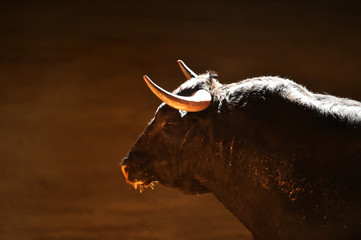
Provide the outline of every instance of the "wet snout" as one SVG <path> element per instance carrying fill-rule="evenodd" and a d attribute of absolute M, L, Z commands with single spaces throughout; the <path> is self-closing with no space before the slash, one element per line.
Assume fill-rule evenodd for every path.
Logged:
<path fill-rule="evenodd" d="M 121 169 L 126 180 L 129 184 L 133 185 L 133 187 L 137 189 L 139 187 L 145 187 L 150 184 L 154 180 L 154 176 L 151 175 L 150 172 L 151 169 L 149 164 L 146 164 L 146 162 L 136 157 L 136 155 L 131 152 L 128 156 L 123 159 L 121 165 Z"/>

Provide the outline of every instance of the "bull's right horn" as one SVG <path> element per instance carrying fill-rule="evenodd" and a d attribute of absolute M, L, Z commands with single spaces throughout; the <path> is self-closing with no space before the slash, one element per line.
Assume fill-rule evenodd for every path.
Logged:
<path fill-rule="evenodd" d="M 192 78 L 196 78 L 198 75 L 196 74 L 187 66 L 185 64 L 182 60 L 179 60 L 177 61 L 183 73 L 186 77 L 188 80 Z"/>
<path fill-rule="evenodd" d="M 179 96 L 169 92 L 163 89 L 150 80 L 149 76 L 144 75 L 143 78 L 150 89 L 157 97 L 168 105 L 176 109 L 191 112 L 198 112 L 203 110 L 207 108 L 210 104 L 212 99 L 211 95 L 208 91 L 204 90 L 198 90 L 193 96 L 187 97 L 183 96 Z"/>

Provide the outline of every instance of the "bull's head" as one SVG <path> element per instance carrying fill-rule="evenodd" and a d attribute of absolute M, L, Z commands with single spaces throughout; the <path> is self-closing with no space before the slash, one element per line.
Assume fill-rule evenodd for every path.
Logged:
<path fill-rule="evenodd" d="M 217 81 L 212 79 L 213 75 L 209 73 L 198 76 L 192 71 L 180 60 L 178 60 L 180 67 L 188 80 L 171 93 L 161 88 L 155 84 L 145 75 L 144 80 L 154 94 L 164 102 L 157 109 L 155 116 L 151 121 L 128 154 L 123 160 L 121 166 L 128 183 L 142 191 L 144 187 L 151 186 L 153 181 L 157 181 L 164 185 L 177 188 L 187 193 L 203 193 L 209 191 L 195 177 L 202 159 L 206 159 L 209 152 L 208 142 L 210 141 L 212 130 L 207 122 L 211 113 L 212 92 L 213 86 L 220 84 Z"/>

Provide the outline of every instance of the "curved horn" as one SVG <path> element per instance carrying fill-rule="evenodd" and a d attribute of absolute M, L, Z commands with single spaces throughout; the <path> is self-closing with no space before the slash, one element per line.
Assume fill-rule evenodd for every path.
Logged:
<path fill-rule="evenodd" d="M 152 92 L 161 100 L 170 106 L 176 109 L 191 112 L 197 112 L 201 111 L 205 109 L 210 105 L 211 101 L 211 95 L 208 91 L 204 90 L 200 90 L 196 92 L 193 96 L 189 97 L 181 96 L 176 95 L 165 90 L 158 86 L 153 82 L 152 82 L 148 76 L 144 75 L 143 78 L 146 83 Z"/>
<path fill-rule="evenodd" d="M 193 72 L 188 66 L 186 66 L 182 60 L 179 60 L 177 61 L 183 73 L 186 77 L 189 81 L 189 79 L 197 77 L 198 75 Z"/>

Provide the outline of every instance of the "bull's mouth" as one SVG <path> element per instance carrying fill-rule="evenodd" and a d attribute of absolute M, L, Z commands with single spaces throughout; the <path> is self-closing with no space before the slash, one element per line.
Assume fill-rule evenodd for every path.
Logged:
<path fill-rule="evenodd" d="M 124 175 L 126 179 L 126 182 L 134 187 L 135 190 L 139 189 L 139 190 L 141 194 L 144 190 L 144 189 L 149 187 L 152 189 L 154 189 L 155 177 L 152 176 L 145 180 L 137 180 L 137 179 L 133 181 L 131 180 L 129 180 L 128 173 L 125 169 L 127 167 L 124 165 L 122 165 L 121 168 Z"/>
<path fill-rule="evenodd" d="M 153 191 L 154 189 L 154 184 L 153 180 L 149 180 L 151 179 L 145 181 L 133 181 L 135 182 L 129 181 L 127 179 L 127 182 L 133 186 L 137 191 L 138 188 L 140 193 L 141 193 L 145 190 L 143 189 L 150 187 Z"/>

